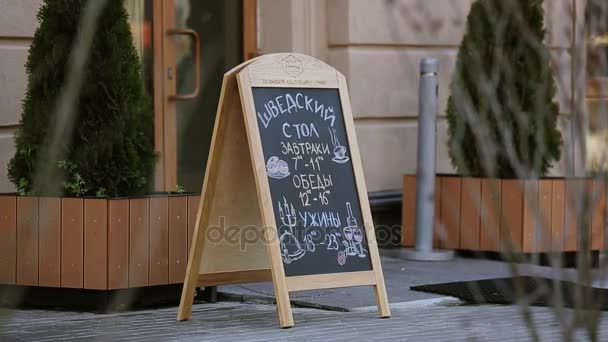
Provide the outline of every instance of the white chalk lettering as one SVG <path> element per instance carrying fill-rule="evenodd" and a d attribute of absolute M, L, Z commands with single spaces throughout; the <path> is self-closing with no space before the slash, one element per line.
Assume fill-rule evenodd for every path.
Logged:
<path fill-rule="evenodd" d="M 329 121 L 333 128 L 335 120 L 334 109 L 332 106 L 322 103 L 315 99 L 301 93 L 297 93 L 294 95 L 287 93 L 283 95 L 278 96 L 273 99 L 268 101 L 263 105 L 264 111 L 256 113 L 265 129 L 269 126 L 271 121 L 279 116 L 287 113 L 291 114 L 303 111 L 319 115 L 324 121 Z"/>
<path fill-rule="evenodd" d="M 330 155 L 330 149 L 328 143 L 320 143 L 312 142 L 314 143 L 306 142 L 281 142 L 281 151 L 283 155 Z M 285 130 L 285 126 L 282 128 Z M 283 132 L 285 135 L 285 131 Z"/>

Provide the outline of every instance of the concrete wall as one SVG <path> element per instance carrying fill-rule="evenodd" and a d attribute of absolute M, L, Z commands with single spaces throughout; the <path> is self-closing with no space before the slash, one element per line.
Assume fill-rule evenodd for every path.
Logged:
<path fill-rule="evenodd" d="M 445 104 L 448 96 L 448 86 L 458 47 L 463 35 L 466 16 L 473 0 L 258 0 L 258 28 L 259 46 L 262 53 L 293 51 L 309 54 L 328 62 L 345 74 L 348 80 L 353 109 L 369 192 L 401 188 L 401 174 L 415 172 L 417 131 L 417 88 L 419 59 L 428 56 L 438 57 L 441 61 L 440 84 L 441 117 L 438 123 L 438 172 L 447 173 L 453 172 L 447 153 L 446 138 Z M 585 0 L 547 0 L 546 4 L 548 39 L 553 59 L 559 90 L 558 98 L 562 114 L 560 120 L 565 142 L 562 161 L 551 171 L 555 175 L 568 174 L 584 152 L 584 145 L 572 129 L 573 113 L 580 116 L 582 112 L 577 98 L 584 97 L 584 53 L 572 55 L 572 51 L 583 51 L 582 26 Z M 37 25 L 35 17 L 42 0 L 0 0 L 0 132 L 0 193 L 14 190 L 6 176 L 6 165 L 14 152 L 12 136 L 21 113 L 21 102 L 26 88 L 25 65 L 28 48 Z"/>
<path fill-rule="evenodd" d="M 438 123 L 438 142 L 437 171 L 443 173 L 453 173 L 447 150 L 447 126 L 445 114 L 449 83 L 459 45 L 464 34 L 466 19 L 472 0 L 314 0 L 303 2 L 295 0 L 260 0 L 260 48 L 263 53 L 291 50 L 310 54 L 328 62 L 347 76 L 359 142 L 369 191 L 377 191 L 401 188 L 401 174 L 416 172 L 418 64 L 420 59 L 427 56 L 440 58 L 440 117 Z M 575 2 L 581 15 L 585 4 L 577 0 L 546 0 L 547 27 L 548 33 L 547 41 L 550 47 L 558 82 L 558 100 L 561 108 L 560 125 L 565 141 L 562 161 L 551 170 L 554 175 L 564 174 L 572 168 L 574 154 L 571 121 L 573 102 L 573 60 L 571 49 L 573 45 L 573 7 Z M 315 37 L 308 46 L 289 43 L 305 40 L 310 36 Z M 294 11 L 293 6 L 304 6 L 300 3 L 309 3 L 305 10 Z M 305 32 L 308 27 L 316 31 Z M 319 28 L 326 28 L 324 34 Z"/>
<path fill-rule="evenodd" d="M 29 46 L 32 40 L 34 31 L 37 26 L 36 15 L 43 0 L 0 0 L 0 87 L 1 91 L 0 96 L 0 192 L 10 192 L 15 190 L 6 175 L 6 165 L 14 153 L 13 134 L 21 115 L 21 104 L 25 91 L 27 83 L 25 72 L 25 64 Z"/>

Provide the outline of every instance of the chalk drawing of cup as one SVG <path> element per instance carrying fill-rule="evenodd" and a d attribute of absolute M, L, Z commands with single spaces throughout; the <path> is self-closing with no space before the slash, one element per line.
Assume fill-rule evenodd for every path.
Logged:
<path fill-rule="evenodd" d="M 336 134 L 335 129 L 330 128 L 329 130 L 332 143 L 334 147 L 334 148 L 333 152 L 335 156 L 332 160 L 337 163 L 346 163 L 349 159 L 346 155 L 346 147 L 340 144 L 340 142 L 339 142 Z"/>
<path fill-rule="evenodd" d="M 341 146 L 341 145 L 335 147 L 333 152 L 335 156 L 336 159 L 340 159 L 341 160 L 345 158 L 346 150 L 345 146 Z"/>

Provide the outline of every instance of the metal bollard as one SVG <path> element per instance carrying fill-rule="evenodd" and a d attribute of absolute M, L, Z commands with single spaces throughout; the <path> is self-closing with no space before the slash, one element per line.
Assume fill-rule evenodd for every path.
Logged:
<path fill-rule="evenodd" d="M 434 58 L 426 58 L 421 60 L 420 69 L 419 99 L 418 135 L 417 158 L 417 175 L 416 188 L 415 249 L 402 250 L 404 258 L 412 260 L 425 261 L 443 261 L 452 259 L 454 254 L 452 251 L 443 251 L 433 250 L 433 235 L 435 212 L 434 198 L 435 194 L 436 140 L 436 117 L 438 109 L 438 60 Z M 404 197 L 404 201 L 409 200 Z"/>

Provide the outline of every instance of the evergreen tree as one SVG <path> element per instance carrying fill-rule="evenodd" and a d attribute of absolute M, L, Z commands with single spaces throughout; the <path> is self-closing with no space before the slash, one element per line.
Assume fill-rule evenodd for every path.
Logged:
<path fill-rule="evenodd" d="M 84 80 L 76 102 L 74 131 L 70 141 L 65 141 L 61 147 L 62 160 L 51 160 L 42 154 L 57 116 L 54 112 L 56 103 L 67 78 L 68 64 L 83 12 L 88 0 L 45 0 L 38 14 L 40 25 L 36 31 L 26 64 L 28 83 L 20 125 L 15 136 L 16 152 L 8 167 L 9 178 L 18 188 L 20 192 L 40 195 L 95 196 L 123 196 L 139 194 L 146 191 L 153 171 L 155 157 L 153 143 L 153 114 L 150 97 L 144 89 L 139 58 L 134 46 L 126 11 L 122 0 L 111 0 L 107 2 L 99 18 L 87 65 L 82 76 Z M 63 176 L 52 179 L 63 189 L 62 194 L 40 193 L 49 187 L 37 186 L 34 182 L 37 168 L 53 168 Z"/>
<path fill-rule="evenodd" d="M 544 175 L 554 161 L 559 160 L 561 145 L 561 135 L 556 127 L 559 109 L 555 101 L 556 87 L 552 72 L 549 52 L 544 43 L 545 38 L 543 0 L 478 0 L 473 3 L 467 19 L 466 32 L 460 47 L 450 89 L 451 95 L 448 102 L 449 145 L 452 164 L 462 175 L 493 176 L 505 178 L 534 177 Z"/>

